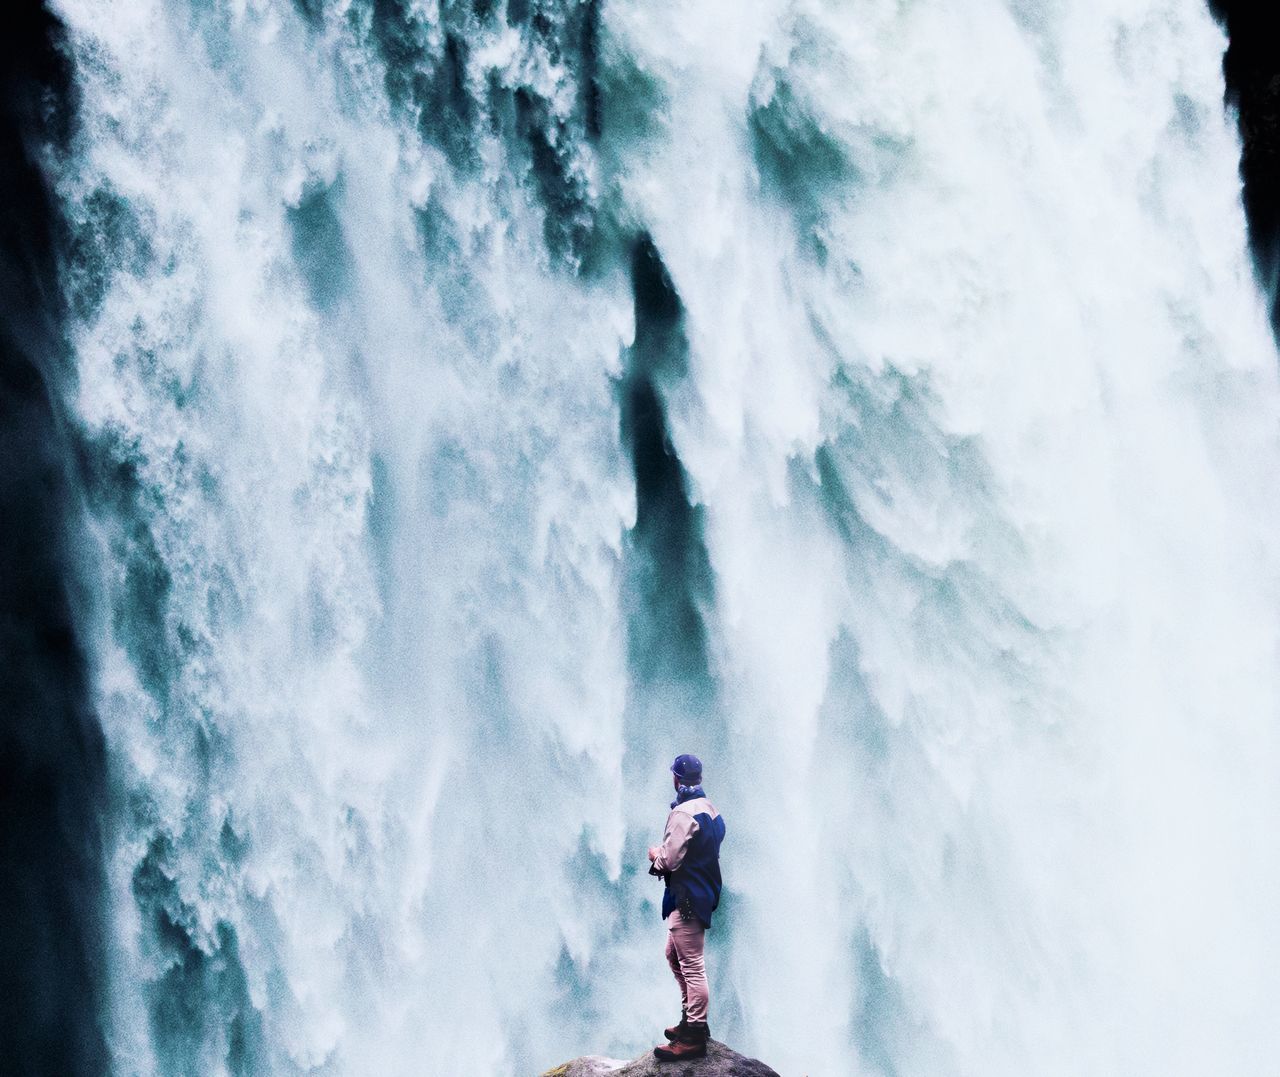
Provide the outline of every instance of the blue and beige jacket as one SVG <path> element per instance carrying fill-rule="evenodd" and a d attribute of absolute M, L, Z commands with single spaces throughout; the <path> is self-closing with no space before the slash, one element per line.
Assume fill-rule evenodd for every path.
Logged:
<path fill-rule="evenodd" d="M 719 850 L 725 834 L 725 822 L 707 797 L 700 796 L 675 804 L 667 820 L 663 841 L 653 862 L 654 870 L 665 875 L 666 886 L 662 907 L 664 920 L 687 899 L 692 912 L 705 927 L 710 928 L 712 915 L 718 904 L 721 888 Z"/>

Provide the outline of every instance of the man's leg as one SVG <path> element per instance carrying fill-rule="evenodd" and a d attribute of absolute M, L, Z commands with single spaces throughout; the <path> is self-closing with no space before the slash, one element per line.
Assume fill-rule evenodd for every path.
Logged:
<path fill-rule="evenodd" d="M 682 980 L 688 1022 L 702 1024 L 706 1022 L 709 996 L 704 960 L 705 929 L 701 923 L 695 919 L 684 921 L 677 919 L 668 934 L 679 965 L 678 975 Z"/>
<path fill-rule="evenodd" d="M 706 1021 L 708 1000 L 708 991 L 703 957 L 704 947 L 704 928 L 697 920 L 681 921 L 677 913 L 672 914 L 668 939 L 668 960 L 682 988 L 686 1017 L 683 1030 L 668 1030 L 672 1042 L 655 1047 L 653 1053 L 659 1061 L 675 1061 L 706 1056 L 709 1031 Z"/>
<path fill-rule="evenodd" d="M 688 994 L 686 982 L 683 974 L 673 935 L 673 931 L 669 930 L 668 933 L 665 953 L 669 965 L 679 985 L 682 999 L 682 1010 L 687 1012 L 688 1002 Z"/>

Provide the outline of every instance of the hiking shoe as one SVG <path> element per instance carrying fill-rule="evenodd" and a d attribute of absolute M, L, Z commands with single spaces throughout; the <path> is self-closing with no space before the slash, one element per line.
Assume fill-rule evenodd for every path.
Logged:
<path fill-rule="evenodd" d="M 709 1031 L 706 1022 L 686 1022 L 686 1028 L 683 1034 L 671 1043 L 655 1047 L 652 1054 L 660 1061 L 675 1061 L 701 1058 L 706 1056 Z"/>
<path fill-rule="evenodd" d="M 664 1036 L 669 1041 L 675 1041 L 681 1038 L 687 1027 L 687 1013 L 682 1009 L 681 1019 L 677 1025 L 669 1027 L 664 1030 Z"/>

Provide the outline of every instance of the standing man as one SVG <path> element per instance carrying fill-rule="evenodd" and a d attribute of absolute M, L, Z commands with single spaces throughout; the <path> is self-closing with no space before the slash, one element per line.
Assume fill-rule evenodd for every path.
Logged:
<path fill-rule="evenodd" d="M 667 820 L 662 845 L 649 847 L 650 873 L 663 878 L 666 886 L 661 913 L 668 926 L 666 957 L 682 992 L 682 1015 L 679 1024 L 664 1030 L 668 1043 L 655 1047 L 654 1054 L 660 1061 L 705 1057 L 709 1032 L 707 1021 L 708 989 L 704 963 L 704 935 L 719 900 L 722 883 L 718 855 L 725 832 L 725 823 L 702 789 L 702 763 L 695 755 L 681 754 L 670 765 L 676 797 Z"/>

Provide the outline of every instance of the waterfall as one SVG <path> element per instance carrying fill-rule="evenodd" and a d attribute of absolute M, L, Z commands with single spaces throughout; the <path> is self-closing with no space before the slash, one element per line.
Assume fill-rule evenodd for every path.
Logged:
<path fill-rule="evenodd" d="M 1266 310 L 1249 265 L 1233 123 L 1222 107 L 1222 33 L 1199 0 L 1116 0 L 1107 10 L 1067 0 L 788 0 L 706 5 L 652 0 L 51 0 L 68 33 L 76 128 L 45 162 L 69 225 L 63 272 L 75 373 L 64 389 L 81 448 L 90 582 L 79 602 L 108 767 L 105 1039 L 119 1074 L 531 1074 L 583 1051 L 638 1054 L 676 1014 L 646 850 L 665 818 L 671 756 L 696 751 L 727 827 L 722 907 L 708 940 L 713 1034 L 793 1075 L 1257 1074 L 1274 1065 L 1280 865 L 1280 384 Z"/>

